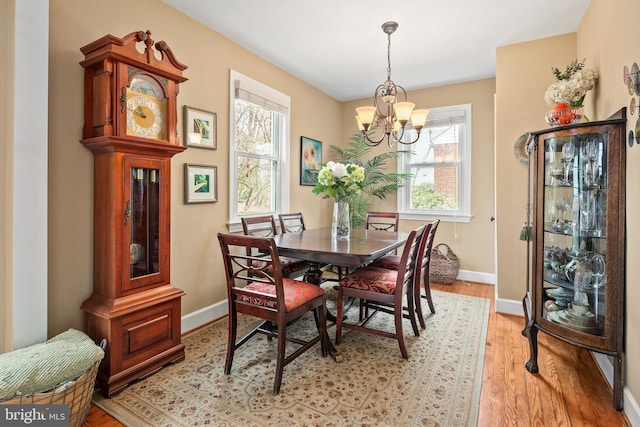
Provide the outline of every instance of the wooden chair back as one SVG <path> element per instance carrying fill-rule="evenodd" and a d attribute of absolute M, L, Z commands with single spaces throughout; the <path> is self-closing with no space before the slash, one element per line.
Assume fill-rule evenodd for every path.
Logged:
<path fill-rule="evenodd" d="M 429 272 L 431 255 L 436 233 L 440 220 L 436 220 L 426 226 L 426 229 L 419 247 L 417 256 L 413 287 L 417 318 L 422 328 L 425 329 L 426 325 L 422 311 L 421 298 L 426 298 L 430 309 L 431 313 L 435 313 L 435 308 L 431 296 L 429 278 Z M 426 294 L 422 297 L 420 291 L 422 283 Z"/>
<path fill-rule="evenodd" d="M 302 231 L 306 229 L 303 216 L 301 212 L 293 213 L 279 214 L 279 221 L 280 225 L 281 233 L 293 232 L 297 232 Z"/>
<path fill-rule="evenodd" d="M 399 212 L 389 212 L 371 211 L 367 212 L 365 224 L 365 229 L 372 229 L 397 232 L 399 223 Z"/>
<path fill-rule="evenodd" d="M 244 234 L 249 236 L 264 237 L 272 237 L 276 235 L 277 231 L 275 221 L 273 215 L 263 215 L 265 216 L 249 217 L 245 217 L 241 218 L 242 225 Z"/>
<path fill-rule="evenodd" d="M 241 219 L 244 234 L 248 236 L 268 238 L 273 237 L 277 234 L 276 224 L 273 216 L 269 215 L 254 217 L 245 217 Z M 285 277 L 294 277 L 302 274 L 309 269 L 309 263 L 303 260 L 287 257 L 280 257 L 281 268 Z M 247 246 L 246 250 L 247 256 L 253 256 L 257 257 L 264 256 L 266 254 L 258 252 L 255 248 Z"/>

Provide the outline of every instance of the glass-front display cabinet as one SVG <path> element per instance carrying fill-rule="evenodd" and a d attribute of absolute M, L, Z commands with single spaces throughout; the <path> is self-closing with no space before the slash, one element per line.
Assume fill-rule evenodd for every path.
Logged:
<path fill-rule="evenodd" d="M 531 372 L 538 372 L 537 358 L 538 354 L 537 334 L 539 330 L 568 342 L 612 357 L 614 370 L 613 387 L 613 403 L 617 410 L 622 410 L 622 350 L 624 323 L 625 253 L 625 158 L 626 109 L 622 109 L 608 120 L 557 127 L 531 133 L 532 138 L 527 147 L 529 154 L 529 202 L 532 206 L 532 237 L 528 250 L 529 258 L 528 291 L 523 301 L 526 323 L 523 334 L 529 339 L 531 354 L 525 368 Z"/>

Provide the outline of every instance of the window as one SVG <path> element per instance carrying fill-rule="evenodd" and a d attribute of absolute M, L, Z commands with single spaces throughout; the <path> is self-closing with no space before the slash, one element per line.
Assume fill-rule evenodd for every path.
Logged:
<path fill-rule="evenodd" d="M 230 229 L 235 229 L 234 225 L 239 228 L 240 216 L 274 214 L 288 210 L 289 200 L 289 181 L 284 174 L 288 174 L 289 150 L 289 115 L 290 97 L 241 74 L 231 70 L 230 77 L 230 174 L 229 178 L 230 196 Z"/>
<path fill-rule="evenodd" d="M 433 219 L 438 218 L 449 221 L 470 222 L 471 150 L 471 104 L 431 109 L 426 123 L 417 142 L 411 145 L 398 144 L 398 150 L 411 150 L 413 155 L 400 157 L 398 163 L 398 171 L 412 175 L 399 192 L 398 209 L 403 219 Z M 415 138 L 415 132 L 412 128 L 406 132 L 403 139 L 410 141 Z"/>

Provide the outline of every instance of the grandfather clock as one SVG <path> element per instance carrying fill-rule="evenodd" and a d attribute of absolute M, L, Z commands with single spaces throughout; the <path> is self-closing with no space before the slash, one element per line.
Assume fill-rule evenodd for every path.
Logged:
<path fill-rule="evenodd" d="M 82 305 L 85 330 L 96 342 L 106 340 L 106 353 L 96 380 L 103 395 L 111 397 L 135 380 L 149 375 L 168 363 L 184 360 L 184 346 L 181 342 L 181 298 L 184 292 L 170 284 L 170 191 L 171 157 L 185 149 L 179 142 L 176 128 L 178 84 L 186 80 L 181 73 L 188 67 L 178 62 L 165 42 L 154 43 L 150 32 L 136 31 L 122 38 L 107 35 L 81 48 L 85 58 L 80 64 L 84 67 L 84 123 L 81 143 L 94 153 L 94 216 L 93 293 Z"/>

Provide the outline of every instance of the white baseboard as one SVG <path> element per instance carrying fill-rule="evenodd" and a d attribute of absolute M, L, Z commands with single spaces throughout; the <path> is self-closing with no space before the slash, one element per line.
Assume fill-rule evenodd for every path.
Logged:
<path fill-rule="evenodd" d="M 456 276 L 457 280 L 476 282 L 478 283 L 495 284 L 495 274 L 478 272 L 465 270 L 459 270 L 457 277 Z"/>
<path fill-rule="evenodd" d="M 496 312 L 499 313 L 514 315 L 523 316 L 524 318 L 524 310 L 521 301 L 502 299 L 496 298 L 495 305 Z"/>
<path fill-rule="evenodd" d="M 195 329 L 222 317 L 228 314 L 228 306 L 226 298 L 225 300 L 219 302 L 186 315 L 182 316 L 181 321 L 181 333 L 183 334 Z"/>

